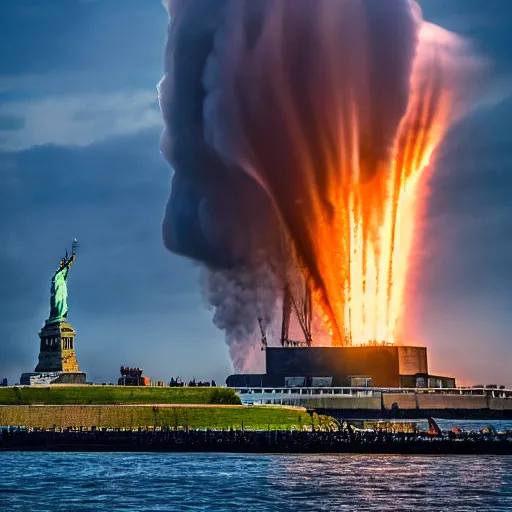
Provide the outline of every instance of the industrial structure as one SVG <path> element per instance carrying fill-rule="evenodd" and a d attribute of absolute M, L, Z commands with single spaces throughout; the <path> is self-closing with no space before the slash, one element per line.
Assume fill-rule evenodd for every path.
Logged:
<path fill-rule="evenodd" d="M 230 387 L 338 387 L 348 387 L 427 388 L 453 388 L 456 384 L 454 378 L 430 375 L 428 370 L 427 351 L 425 347 L 384 345 L 378 346 L 330 347 L 267 347 L 266 352 L 266 374 L 237 374 L 227 377 L 226 384 Z"/>
<path fill-rule="evenodd" d="M 324 347 L 312 346 L 311 317 L 311 292 L 306 284 L 304 290 L 300 290 L 297 299 L 288 287 L 284 288 L 282 322 L 280 346 L 268 347 L 267 337 L 262 320 L 258 319 L 262 337 L 262 348 L 265 352 L 266 374 L 237 374 L 227 377 L 226 384 L 230 387 L 270 387 L 274 388 L 295 387 L 371 387 L 394 388 L 453 388 L 456 384 L 454 378 L 436 376 L 429 373 L 426 347 L 397 345 L 381 342 L 371 341 L 366 345 L 352 346 L 350 335 L 346 336 L 344 347 Z M 300 341 L 290 340 L 288 336 L 291 314 L 294 314 L 305 338 Z"/>

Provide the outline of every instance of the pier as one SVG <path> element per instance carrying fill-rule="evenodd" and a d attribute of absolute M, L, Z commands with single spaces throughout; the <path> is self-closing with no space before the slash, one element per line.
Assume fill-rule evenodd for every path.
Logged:
<path fill-rule="evenodd" d="M 221 452 L 244 453 L 351 453 L 392 454 L 481 454 L 512 455 L 512 433 L 488 434 L 469 432 L 456 435 L 450 434 L 430 435 L 424 432 L 410 433 L 400 433 L 376 431 L 361 431 L 350 428 L 341 428 L 336 431 L 296 431 L 270 430 L 266 431 L 236 430 L 202 430 L 161 428 L 115 429 L 104 428 L 36 430 L 10 427 L 3 429 L 0 438 L 0 451 L 52 451 L 75 452 Z"/>

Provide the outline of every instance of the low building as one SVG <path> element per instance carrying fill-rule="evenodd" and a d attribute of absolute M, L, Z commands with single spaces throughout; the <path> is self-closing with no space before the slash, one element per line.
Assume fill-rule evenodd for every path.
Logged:
<path fill-rule="evenodd" d="M 148 377 L 143 376 L 143 370 L 140 368 L 134 368 L 121 366 L 120 369 L 121 376 L 118 380 L 118 385 L 125 386 L 150 386 L 150 381 Z"/>
<path fill-rule="evenodd" d="M 386 345 L 372 346 L 332 347 L 267 347 L 266 352 L 266 374 L 244 374 L 230 375 L 225 382 L 230 387 L 364 387 L 397 388 L 401 387 L 414 388 L 425 388 L 434 383 L 436 387 L 455 387 L 455 379 L 444 377 L 430 376 L 428 370 L 427 351 L 426 347 Z"/>

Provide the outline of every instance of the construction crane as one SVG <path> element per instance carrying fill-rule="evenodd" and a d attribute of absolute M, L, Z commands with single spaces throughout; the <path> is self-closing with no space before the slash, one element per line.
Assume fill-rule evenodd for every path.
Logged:
<path fill-rule="evenodd" d="M 267 342 L 267 337 L 266 332 L 263 326 L 263 322 L 262 318 L 259 317 L 258 319 L 258 323 L 260 328 L 261 336 L 262 347 L 261 348 L 262 351 L 266 350 L 268 345 Z"/>

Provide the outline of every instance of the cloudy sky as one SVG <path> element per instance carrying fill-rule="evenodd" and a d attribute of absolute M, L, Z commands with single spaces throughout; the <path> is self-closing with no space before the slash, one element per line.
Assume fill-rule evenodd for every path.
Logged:
<path fill-rule="evenodd" d="M 34 370 L 38 352 L 38 333 L 49 311 L 49 281 L 65 249 L 76 236 L 81 244 L 69 281 L 70 321 L 77 331 L 77 351 L 80 365 L 94 381 L 115 381 L 120 364 L 142 366 L 148 376 L 167 380 L 172 376 L 224 379 L 232 369 L 222 335 L 215 328 L 201 298 L 197 266 L 164 250 L 159 226 L 170 185 L 171 170 L 158 151 L 162 124 L 156 99 L 156 85 L 161 76 L 167 16 L 159 0 L 4 0 L 0 1 L 0 305 L 0 376 L 16 382 L 21 372 Z M 455 374 L 465 383 L 503 383 L 512 386 L 512 218 L 512 128 L 512 6 L 509 0 L 422 0 L 425 17 L 471 38 L 479 50 L 493 61 L 492 84 L 486 92 L 485 105 L 452 131 L 440 152 L 429 188 L 428 211 L 422 225 L 408 315 L 415 338 L 404 342 L 424 343 L 429 347 L 432 373 Z"/>

